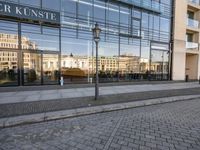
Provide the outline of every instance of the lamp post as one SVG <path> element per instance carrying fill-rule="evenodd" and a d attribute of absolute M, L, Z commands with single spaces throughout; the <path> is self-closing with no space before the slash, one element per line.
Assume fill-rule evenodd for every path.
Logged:
<path fill-rule="evenodd" d="M 97 100 L 99 96 L 99 87 L 98 82 L 99 84 L 98 71 L 98 43 L 100 40 L 100 34 L 101 30 L 98 25 L 97 23 L 96 23 L 94 28 L 92 30 L 93 34 L 93 38 L 95 42 L 96 46 L 96 74 L 95 89 L 95 100 Z"/>

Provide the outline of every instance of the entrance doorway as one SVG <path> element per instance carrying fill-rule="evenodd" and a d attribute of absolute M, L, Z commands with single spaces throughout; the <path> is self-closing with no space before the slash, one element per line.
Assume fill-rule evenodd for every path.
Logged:
<path fill-rule="evenodd" d="M 169 64 L 170 60 L 170 52 L 169 45 L 168 43 L 156 42 L 151 42 L 150 51 L 150 68 L 151 80 L 169 80 L 170 68 Z"/>
<path fill-rule="evenodd" d="M 152 50 L 151 55 L 151 71 L 152 79 L 157 80 L 168 80 L 168 76 L 169 60 L 168 52 L 166 51 Z"/>
<path fill-rule="evenodd" d="M 42 67 L 43 72 L 42 70 L 43 76 L 42 74 L 43 84 L 54 84 L 58 83 L 59 77 L 59 63 L 58 59 L 59 60 L 58 56 L 60 55 L 57 54 L 43 54 L 42 61 L 43 67 L 42 65 L 43 69 Z"/>
<path fill-rule="evenodd" d="M 186 56 L 186 67 L 185 72 L 189 79 L 190 80 L 197 80 L 198 78 L 198 54 L 191 54 L 187 53 Z"/>

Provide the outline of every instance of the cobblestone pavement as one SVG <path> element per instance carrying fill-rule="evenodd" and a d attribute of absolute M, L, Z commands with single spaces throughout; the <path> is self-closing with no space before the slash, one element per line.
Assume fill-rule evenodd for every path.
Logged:
<path fill-rule="evenodd" d="M 30 150 L 34 149 L 49 150 L 60 150 L 64 149 L 69 150 L 130 150 L 128 149 L 141 150 L 196 150 L 200 150 L 200 99 L 193 100 L 183 101 L 178 102 L 141 107 L 105 113 L 96 114 L 73 118 L 53 121 L 36 124 L 27 125 L 9 128 L 0 129 L 0 149 L 6 150 L 19 149 L 25 149 Z"/>

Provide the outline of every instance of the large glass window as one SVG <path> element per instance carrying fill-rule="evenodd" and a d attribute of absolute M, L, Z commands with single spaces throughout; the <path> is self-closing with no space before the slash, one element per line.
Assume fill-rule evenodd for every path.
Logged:
<path fill-rule="evenodd" d="M 149 70 L 149 66 L 150 58 L 149 60 L 150 56 L 150 49 L 149 45 L 144 45 L 141 47 L 141 51 L 140 66 L 140 70 L 141 78 L 144 79 L 148 79 Z"/>
<path fill-rule="evenodd" d="M 139 75 L 140 51 L 140 47 L 139 49 L 140 41 L 137 39 L 130 39 L 121 37 L 120 40 L 120 47 L 119 64 L 119 79 L 122 80 L 130 80 L 139 79 Z"/>
<path fill-rule="evenodd" d="M 108 11 L 107 17 L 108 15 L 108 23 L 111 24 L 119 25 L 119 6 L 111 4 L 108 4 L 108 10 L 107 13 Z"/>
<path fill-rule="evenodd" d="M 160 30 L 160 24 L 159 19 L 160 21 L 159 16 L 154 16 L 154 21 L 153 26 L 154 24 L 153 29 L 154 29 L 153 32 L 153 40 L 158 41 L 159 41 L 159 32 L 160 34 L 159 28 Z"/>
<path fill-rule="evenodd" d="M 101 22 L 105 22 L 105 17 L 106 8 L 105 4 L 106 6 L 105 2 L 96 0 L 94 0 L 94 17 L 95 21 Z"/>
<path fill-rule="evenodd" d="M 149 19 L 148 21 L 149 17 L 148 19 L 148 14 L 143 12 L 142 15 L 142 27 L 144 28 L 148 28 L 149 24 Z"/>
<path fill-rule="evenodd" d="M 139 38 L 140 34 L 141 30 L 140 32 L 141 26 L 141 20 L 139 19 L 134 19 L 136 18 L 132 19 L 132 35 L 137 36 L 138 36 Z"/>
<path fill-rule="evenodd" d="M 107 3 L 106 16 L 106 37 L 110 39 L 111 39 L 110 36 L 110 34 L 113 34 L 118 35 L 119 31 L 119 7 L 118 5 L 114 5 L 110 3 Z"/>
<path fill-rule="evenodd" d="M 78 11 L 78 17 L 80 18 L 77 23 L 78 23 L 78 28 L 80 29 L 79 31 L 79 35 L 82 37 L 80 38 L 84 37 L 84 35 L 84 34 L 88 34 L 85 32 L 89 31 L 89 33 L 88 35 L 85 36 L 86 38 L 87 39 L 88 39 L 87 37 L 90 37 L 89 34 L 90 34 L 91 35 L 91 31 L 90 29 L 92 25 L 93 21 L 92 23 L 93 11 L 92 12 L 93 8 L 92 10 L 93 3 L 92 0 L 88 0 L 82 1 L 84 0 L 80 1 L 79 0 Z M 81 30 L 83 31 L 80 31 Z"/>
<path fill-rule="evenodd" d="M 99 59 L 98 63 L 99 67 L 99 78 L 100 82 L 110 82 L 117 81 L 118 77 L 118 60 L 119 48 L 118 43 L 113 43 L 109 41 L 107 42 L 100 42 L 99 49 Z M 94 56 L 93 67 L 95 73 L 96 64 L 95 66 L 96 54 L 94 51 Z"/>
<path fill-rule="evenodd" d="M 153 15 L 151 14 L 149 14 L 149 20 L 148 18 L 149 22 L 149 27 L 148 25 L 149 29 L 153 29 L 154 22 Z"/>
<path fill-rule="evenodd" d="M 90 75 L 92 72 L 92 64 L 88 63 L 90 62 L 94 61 L 93 60 L 91 56 L 92 48 L 91 41 L 76 39 L 72 39 L 64 37 L 62 37 L 62 47 L 61 66 L 61 75 L 64 77 L 65 83 L 83 83 L 90 82 Z"/>
<path fill-rule="evenodd" d="M 18 49 L 18 24 L 14 22 L 0 20 L 0 50 L 1 48 L 0 55 L 0 86 L 7 85 L 18 85 L 18 53 L 15 51 L 10 50 L 12 49 Z"/>
<path fill-rule="evenodd" d="M 59 51 L 59 32 L 58 28 L 54 28 L 42 26 L 37 25 L 23 24 L 22 25 L 22 49 L 42 50 L 57 51 Z"/>
<path fill-rule="evenodd" d="M 69 16 L 74 16 L 75 18 L 76 14 L 77 2 L 73 0 L 61 0 L 61 11 L 64 12 L 64 15 Z"/>
<path fill-rule="evenodd" d="M 170 32 L 170 23 L 169 19 L 165 18 L 162 18 L 161 16 L 160 21 L 160 31 L 169 32 Z"/>
<path fill-rule="evenodd" d="M 153 26 L 154 24 L 153 29 L 155 30 L 159 30 L 159 24 L 160 26 L 159 20 L 159 16 L 154 16 L 154 21 Z"/>
<path fill-rule="evenodd" d="M 18 49 L 18 27 L 17 23 L 13 22 L 6 21 L 0 20 L 0 48 L 14 49 Z"/>
<path fill-rule="evenodd" d="M 130 17 L 131 17 L 129 8 L 125 7 L 122 7 L 121 5 L 120 10 L 120 33 L 125 34 L 129 34 L 130 32 Z"/>
<path fill-rule="evenodd" d="M 92 18 L 93 14 L 92 10 L 93 8 L 92 9 L 93 4 L 93 0 L 82 0 L 78 2 L 78 14 L 80 18 L 83 18 L 89 20 Z"/>

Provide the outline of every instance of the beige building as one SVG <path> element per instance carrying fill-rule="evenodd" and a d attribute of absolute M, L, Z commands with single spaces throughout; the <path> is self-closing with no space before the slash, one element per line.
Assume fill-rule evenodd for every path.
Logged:
<path fill-rule="evenodd" d="M 199 0 L 175 0 L 174 2 L 175 7 L 174 12 L 174 39 L 173 37 L 174 42 L 173 47 L 172 68 L 172 79 L 175 80 L 183 80 L 188 76 L 190 80 L 195 80 L 199 78 L 200 74 L 200 46 L 199 48 L 200 40 L 200 5 Z"/>

